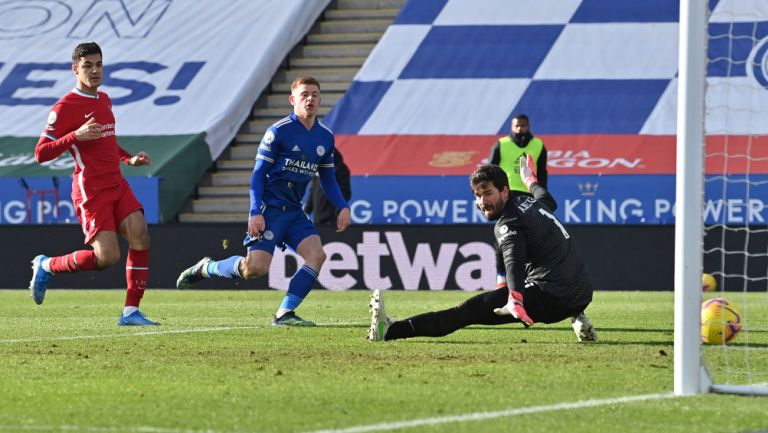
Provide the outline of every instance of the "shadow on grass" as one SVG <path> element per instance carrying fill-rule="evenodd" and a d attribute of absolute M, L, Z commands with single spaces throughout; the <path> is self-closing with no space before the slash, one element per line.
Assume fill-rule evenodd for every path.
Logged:
<path fill-rule="evenodd" d="M 560 341 L 530 341 L 523 339 L 506 342 L 508 344 L 526 344 L 543 346 L 548 345 L 578 344 L 585 346 L 660 346 L 673 347 L 673 341 L 652 342 L 646 341 L 608 341 L 602 340 L 595 342 L 583 343 L 579 343 L 575 340 L 566 342 Z M 481 340 L 477 339 L 471 340 L 462 340 L 446 339 L 449 337 L 437 337 L 433 339 L 429 337 L 414 337 L 419 339 L 418 341 L 411 339 L 395 341 L 391 343 L 400 344 L 406 342 L 425 344 L 457 344 L 462 345 L 495 344 L 500 344 L 505 343 L 498 340 Z"/>

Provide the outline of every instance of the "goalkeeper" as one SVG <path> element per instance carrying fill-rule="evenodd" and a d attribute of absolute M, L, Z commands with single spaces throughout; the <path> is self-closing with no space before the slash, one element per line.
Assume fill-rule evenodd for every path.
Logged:
<path fill-rule="evenodd" d="M 494 235 L 506 269 L 506 285 L 471 298 L 454 308 L 419 315 L 400 321 L 393 321 L 386 315 L 382 292 L 375 289 L 370 299 L 372 318 L 368 338 L 372 341 L 391 340 L 421 336 L 440 337 L 472 324 L 494 325 L 517 322 L 530 326 L 536 322 L 555 323 L 569 318 L 579 341 L 597 341 L 597 333 L 584 311 L 591 302 L 593 290 L 582 258 L 572 238 L 561 223 L 551 212 L 555 204 L 549 192 L 538 183 L 532 158 L 523 154 L 519 159 L 521 177 L 531 193 L 510 191 L 506 173 L 496 165 L 480 166 L 470 177 L 470 185 L 478 206 L 488 220 L 496 220 Z"/>

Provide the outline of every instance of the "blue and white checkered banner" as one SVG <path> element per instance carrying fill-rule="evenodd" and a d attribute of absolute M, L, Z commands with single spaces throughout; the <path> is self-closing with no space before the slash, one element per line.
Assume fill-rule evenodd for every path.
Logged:
<path fill-rule="evenodd" d="M 561 218 L 574 224 L 672 224 L 677 97 L 679 4 L 676 0 L 623 1 L 619 0 L 411 0 L 405 6 L 367 60 L 344 97 L 326 118 L 355 177 L 354 198 L 371 204 L 377 222 L 475 222 L 470 206 L 455 218 L 431 213 L 423 203 L 419 217 L 414 204 L 427 198 L 394 176 L 412 176 L 432 194 L 458 206 L 468 198 L 465 177 L 452 183 L 445 176 L 467 175 L 485 158 L 496 139 L 509 133 L 510 118 L 518 112 L 529 115 L 533 133 L 542 138 L 553 159 L 549 161 L 550 189 L 562 201 Z M 753 160 L 707 162 L 706 172 L 711 178 L 725 172 L 729 178 L 768 174 L 768 53 L 768 1 L 711 0 L 708 48 L 706 122 L 708 152 L 751 153 Z M 751 207 L 768 200 L 768 192 L 758 187 L 748 191 L 732 185 L 722 214 L 715 200 L 707 221 L 741 222 L 738 209 L 748 208 L 752 223 L 760 223 L 764 213 Z M 576 155 L 585 165 L 558 165 L 561 155 Z M 597 191 L 578 190 L 576 185 L 599 176 Z"/>

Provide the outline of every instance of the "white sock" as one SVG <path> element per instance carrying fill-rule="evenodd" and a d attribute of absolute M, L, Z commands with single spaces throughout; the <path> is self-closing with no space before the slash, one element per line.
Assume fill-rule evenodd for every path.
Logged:
<path fill-rule="evenodd" d="M 288 312 L 293 311 L 288 309 L 283 308 L 279 308 L 276 314 L 277 319 L 278 318 L 280 318 Z"/>
<path fill-rule="evenodd" d="M 125 306 L 123 312 L 123 317 L 127 317 L 128 316 L 139 310 L 139 308 L 135 306 Z"/>
<path fill-rule="evenodd" d="M 46 259 L 41 260 L 40 264 L 43 270 L 47 272 L 52 273 L 50 266 L 50 262 L 51 260 L 50 258 L 46 258 Z"/>

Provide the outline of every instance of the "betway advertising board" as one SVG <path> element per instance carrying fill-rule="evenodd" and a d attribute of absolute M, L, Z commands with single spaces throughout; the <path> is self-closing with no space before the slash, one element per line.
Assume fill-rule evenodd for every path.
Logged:
<path fill-rule="evenodd" d="M 34 146 L 44 128 L 50 107 L 75 86 L 70 56 L 77 43 L 95 41 L 102 47 L 105 69 L 102 89 L 112 98 L 118 141 L 130 151 L 146 150 L 153 158 L 153 165 L 144 171 L 123 172 L 128 175 L 158 177 L 161 214 L 168 219 L 189 194 L 212 161 L 221 154 L 250 113 L 253 105 L 287 54 L 305 34 L 330 1 L 274 0 L 66 0 L 0 0 L 0 177 L 57 176 L 68 175 L 56 168 L 66 164 L 68 153 L 61 157 L 63 161 L 39 167 L 33 160 Z M 0 190 L 0 202 L 13 199 Z"/>

